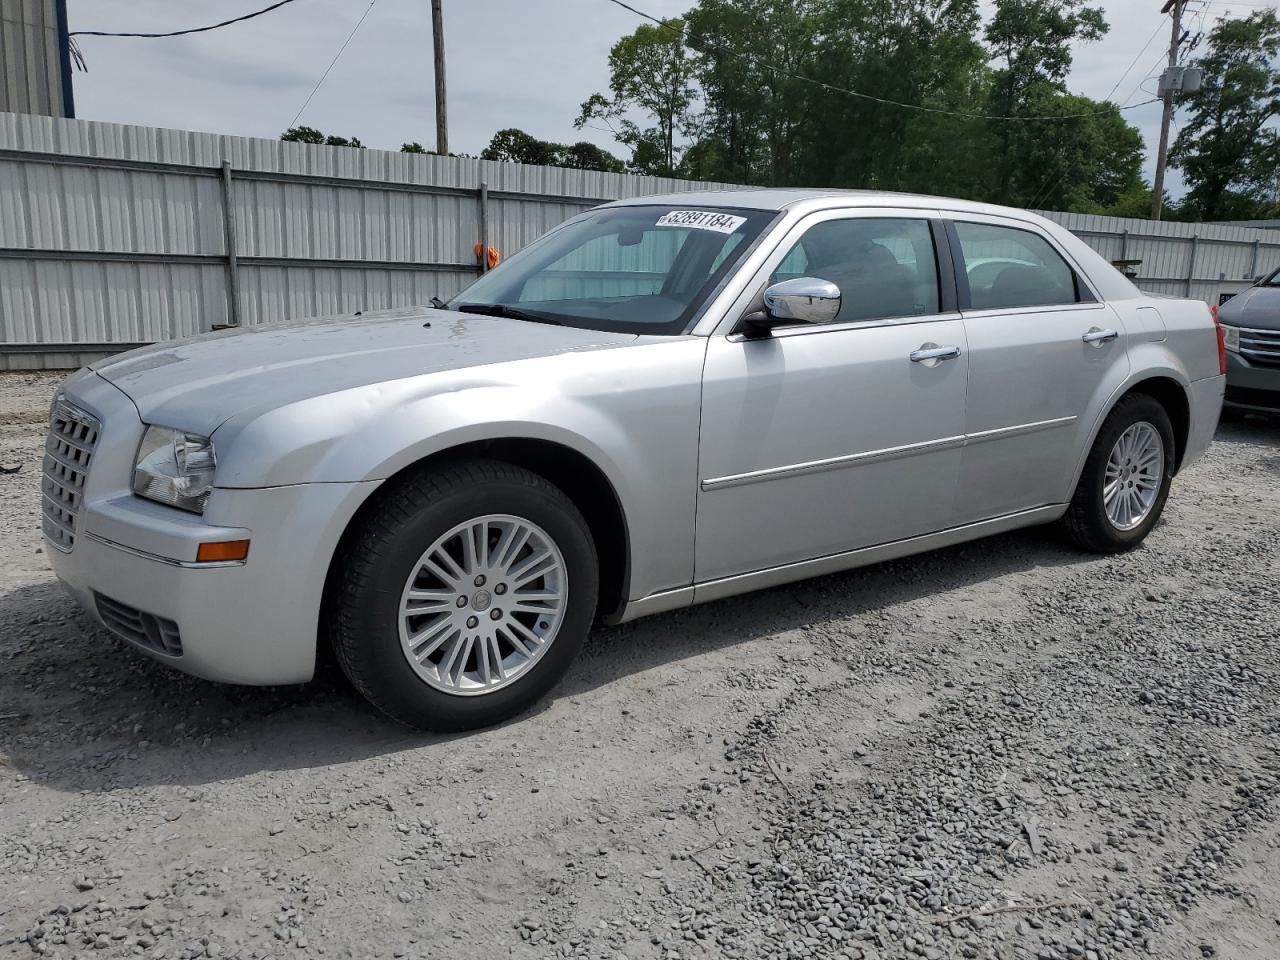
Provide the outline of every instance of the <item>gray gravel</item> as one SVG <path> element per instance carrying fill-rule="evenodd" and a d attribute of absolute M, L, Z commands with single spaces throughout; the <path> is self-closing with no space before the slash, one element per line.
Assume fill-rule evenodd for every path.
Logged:
<path fill-rule="evenodd" d="M 598 632 L 556 698 L 515 723 L 463 737 L 416 736 L 381 720 L 331 674 L 303 688 L 256 689 L 216 686 L 173 674 L 119 647 L 60 594 L 43 557 L 35 513 L 42 433 L 53 377 L 0 375 L 0 464 L 23 468 L 0 476 L 0 952 L 0 956 L 591 958 L 811 957 L 888 958 L 1273 958 L 1280 954 L 1280 560 L 1280 423 L 1225 424 L 1206 459 L 1177 480 L 1166 518 L 1142 550 L 1119 558 L 1082 557 L 1043 531 L 1029 531 Z"/>

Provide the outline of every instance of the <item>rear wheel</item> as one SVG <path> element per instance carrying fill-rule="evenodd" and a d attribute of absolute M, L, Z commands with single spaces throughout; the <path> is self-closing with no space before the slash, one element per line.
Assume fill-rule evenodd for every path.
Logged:
<path fill-rule="evenodd" d="M 563 676 L 584 641 L 595 613 L 598 573 L 594 546 L 585 520 L 563 492 L 532 472 L 497 461 L 474 461 L 441 468 L 401 480 L 381 498 L 341 558 L 341 576 L 329 619 L 333 646 L 344 671 L 361 693 L 383 712 L 411 726 L 448 732 L 497 723 L 533 704 Z"/>
<path fill-rule="evenodd" d="M 1072 500 L 1062 522 L 1069 536 L 1082 548 L 1098 553 L 1117 553 L 1131 548 L 1142 542 L 1161 517 L 1173 474 L 1175 445 L 1172 427 L 1166 411 L 1155 399 L 1143 394 L 1132 394 L 1122 399 L 1107 417 L 1093 445 Z"/>

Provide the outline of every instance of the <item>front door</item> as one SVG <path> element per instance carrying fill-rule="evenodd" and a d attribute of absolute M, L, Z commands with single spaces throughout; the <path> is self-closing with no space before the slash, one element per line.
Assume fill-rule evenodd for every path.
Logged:
<path fill-rule="evenodd" d="M 1068 500 L 1077 465 L 1092 430 L 1092 415 L 1127 376 L 1129 365 L 1120 320 L 1112 309 L 1097 299 L 1057 247 L 1038 231 L 977 219 L 955 223 L 953 233 L 969 356 L 966 441 L 961 475 L 959 511 L 961 522 L 972 522 Z"/>
<path fill-rule="evenodd" d="M 705 582 L 931 532 L 951 525 L 963 442 L 967 355 L 962 319 L 949 308 L 949 291 L 940 287 L 933 228 L 921 216 L 854 216 L 844 211 L 818 214 L 799 224 L 766 266 L 760 283 L 813 275 L 838 284 L 843 304 L 833 324 L 785 327 L 762 339 L 717 335 L 709 341 L 704 378 L 696 533 L 696 580 Z"/>

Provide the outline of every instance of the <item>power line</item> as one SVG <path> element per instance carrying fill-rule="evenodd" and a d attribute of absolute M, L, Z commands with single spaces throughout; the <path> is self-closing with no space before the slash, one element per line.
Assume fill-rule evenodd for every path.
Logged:
<path fill-rule="evenodd" d="M 367 8 L 339 49 L 287 127 L 286 130 L 293 128 L 337 62 L 376 4 L 377 0 L 371 0 Z"/>
<path fill-rule="evenodd" d="M 719 52 L 788 78 L 809 84 L 831 92 L 841 94 L 876 103 L 934 114 L 952 116 L 967 119 L 1010 121 L 1060 121 L 1105 115 L 1110 114 L 1109 110 L 1051 116 L 996 115 L 958 111 L 892 100 L 840 87 L 784 70 L 772 64 L 760 61 L 753 57 L 720 47 Z M 642 11 L 621 0 L 606 0 L 611 3 L 624 9 L 665 29 L 671 29 L 669 22 Z M 1134 109 L 1157 101 L 1149 100 L 1141 103 L 1115 107 L 1119 110 Z"/>
<path fill-rule="evenodd" d="M 1141 57 L 1145 54 L 1156 37 L 1160 32 L 1169 14 L 1165 13 L 1157 24 L 1155 28 L 1145 44 L 1134 58 L 1108 94 L 1102 99 L 1110 100 Z"/>
<path fill-rule="evenodd" d="M 167 32 L 154 33 L 132 32 L 76 31 L 67 34 L 71 37 L 82 36 L 144 38 L 166 38 L 210 31 L 255 18 L 293 2 L 295 0 L 279 0 L 269 6 L 254 12 L 207 26 Z"/>

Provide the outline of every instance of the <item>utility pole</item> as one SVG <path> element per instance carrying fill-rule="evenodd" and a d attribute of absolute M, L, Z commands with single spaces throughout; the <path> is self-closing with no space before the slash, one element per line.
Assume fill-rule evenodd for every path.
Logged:
<path fill-rule="evenodd" d="M 435 97 L 436 131 L 436 153 L 445 157 L 449 154 L 448 143 L 447 101 L 445 63 L 445 46 L 443 30 L 442 0 L 431 0 L 433 34 L 434 40 Z"/>
<path fill-rule="evenodd" d="M 1174 107 L 1175 90 L 1167 87 L 1163 94 L 1163 108 L 1157 157 L 1153 188 L 1153 197 L 1151 219 L 1158 221 L 1161 219 L 1164 183 L 1167 160 L 1169 133 Z M 1176 67 L 1178 63 L 1178 54 L 1182 36 L 1181 16 L 1185 0 L 1167 0 L 1161 12 L 1172 14 L 1172 29 L 1168 63 L 1168 67 Z"/>

